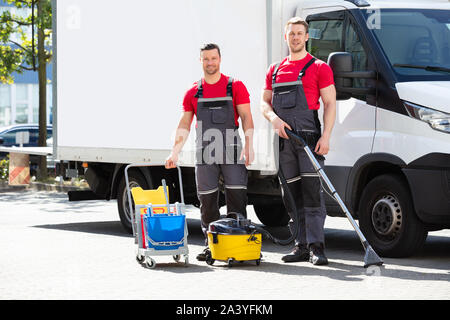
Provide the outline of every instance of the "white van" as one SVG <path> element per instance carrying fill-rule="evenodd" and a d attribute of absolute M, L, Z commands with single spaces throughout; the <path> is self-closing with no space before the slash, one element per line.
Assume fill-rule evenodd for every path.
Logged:
<path fill-rule="evenodd" d="M 450 3 L 446 1 L 395 1 L 348 0 L 344 1 L 302 1 L 295 13 L 307 20 L 310 26 L 307 50 L 318 58 L 328 62 L 334 71 L 338 96 L 336 121 L 330 143 L 331 149 L 325 163 L 327 174 L 350 210 L 358 218 L 361 229 L 373 247 L 383 256 L 407 256 L 418 250 L 424 242 L 428 231 L 450 227 Z M 328 197 L 327 206 L 329 215 L 340 214 L 340 208 Z"/>

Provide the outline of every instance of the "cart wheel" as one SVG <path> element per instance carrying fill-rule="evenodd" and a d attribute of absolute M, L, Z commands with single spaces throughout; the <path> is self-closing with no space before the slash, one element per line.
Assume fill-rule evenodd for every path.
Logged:
<path fill-rule="evenodd" d="M 232 266 L 233 261 L 234 259 L 233 258 L 229 258 L 228 261 L 228 267 L 231 268 Z"/>
<path fill-rule="evenodd" d="M 136 255 L 136 261 L 141 264 L 144 262 L 145 258 L 144 256 L 140 255 Z"/>
<path fill-rule="evenodd" d="M 205 260 L 208 265 L 213 265 L 215 261 L 212 257 L 211 254 L 212 253 L 208 250 L 206 250 L 205 255 Z"/>
<path fill-rule="evenodd" d="M 256 265 L 259 266 L 261 262 L 261 259 L 257 259 L 256 261 Z"/>
<path fill-rule="evenodd" d="M 189 256 L 187 255 L 185 255 L 184 260 L 186 266 L 189 265 Z"/>
<path fill-rule="evenodd" d="M 145 262 L 146 267 L 151 269 L 155 268 L 156 264 L 156 261 L 153 259 L 149 257 L 148 257 Z"/>
<path fill-rule="evenodd" d="M 173 258 L 175 262 L 179 262 L 179 261 L 181 257 L 180 255 L 174 255 Z"/>

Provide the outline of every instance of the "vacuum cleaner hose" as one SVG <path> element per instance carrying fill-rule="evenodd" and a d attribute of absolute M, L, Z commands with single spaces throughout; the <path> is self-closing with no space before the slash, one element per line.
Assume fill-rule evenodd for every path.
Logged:
<path fill-rule="evenodd" d="M 289 189 L 288 185 L 280 165 L 279 168 L 278 175 L 281 182 L 282 188 L 282 192 L 284 192 L 287 197 L 287 199 L 291 205 L 292 212 L 287 209 L 288 213 L 292 220 L 293 227 L 291 230 L 291 236 L 286 239 L 279 239 L 275 237 L 268 231 L 258 226 L 254 225 L 258 231 L 265 235 L 272 241 L 277 245 L 286 246 L 292 243 L 296 239 L 298 232 L 298 218 L 296 205 L 292 194 Z"/>

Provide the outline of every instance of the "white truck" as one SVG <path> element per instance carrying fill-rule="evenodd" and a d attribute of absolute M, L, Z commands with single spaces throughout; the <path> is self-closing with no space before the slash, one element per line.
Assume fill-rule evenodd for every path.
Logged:
<path fill-rule="evenodd" d="M 447 98 L 450 94 L 450 6 L 448 1 L 298 0 L 226 0 L 129 1 L 101 0 L 53 0 L 54 36 L 53 112 L 54 116 L 54 154 L 57 159 L 87 167 L 84 172 L 92 191 L 91 195 L 71 194 L 72 199 L 117 199 L 119 215 L 124 228 L 131 229 L 123 171 L 127 163 L 150 162 L 161 166 L 130 170 L 130 185 L 155 188 L 166 174 L 173 199 L 179 197 L 175 170 L 166 171 L 162 165 L 173 144 L 173 135 L 180 116 L 183 93 L 202 76 L 198 50 L 203 43 L 212 42 L 219 44 L 222 52 L 222 72 L 242 80 L 249 90 L 256 131 L 255 145 L 256 159 L 249 172 L 249 200 L 262 223 L 272 226 L 286 225 L 289 219 L 281 200 L 273 149 L 277 138 L 261 114 L 259 103 L 267 66 L 288 54 L 283 38 L 285 22 L 294 15 L 303 16 L 310 24 L 308 51 L 330 64 L 334 71 L 338 97 L 336 121 L 331 140 L 331 148 L 325 162 L 325 171 L 352 213 L 358 219 L 362 230 L 375 250 L 383 256 L 408 256 L 417 251 L 425 240 L 428 231 L 450 227 L 450 108 Z M 197 205 L 194 174 L 194 131 L 180 158 L 186 203 Z M 329 197 L 327 201 L 328 215 L 342 215 L 336 203 Z"/>

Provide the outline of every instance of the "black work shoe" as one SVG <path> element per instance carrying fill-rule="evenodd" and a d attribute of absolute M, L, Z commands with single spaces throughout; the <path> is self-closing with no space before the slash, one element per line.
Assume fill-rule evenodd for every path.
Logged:
<path fill-rule="evenodd" d="M 314 243 L 309 246 L 310 251 L 309 254 L 309 260 L 312 264 L 317 265 L 326 265 L 328 264 L 328 260 L 324 252 L 324 248 L 323 244 L 319 243 Z"/>
<path fill-rule="evenodd" d="M 298 244 L 300 245 L 296 245 L 291 253 L 282 257 L 283 262 L 295 262 L 308 261 L 309 257 L 309 250 L 308 250 L 306 245 Z"/>
<path fill-rule="evenodd" d="M 206 261 L 206 251 L 210 249 L 209 248 L 205 248 L 202 252 L 197 255 L 196 258 L 199 261 Z"/>

